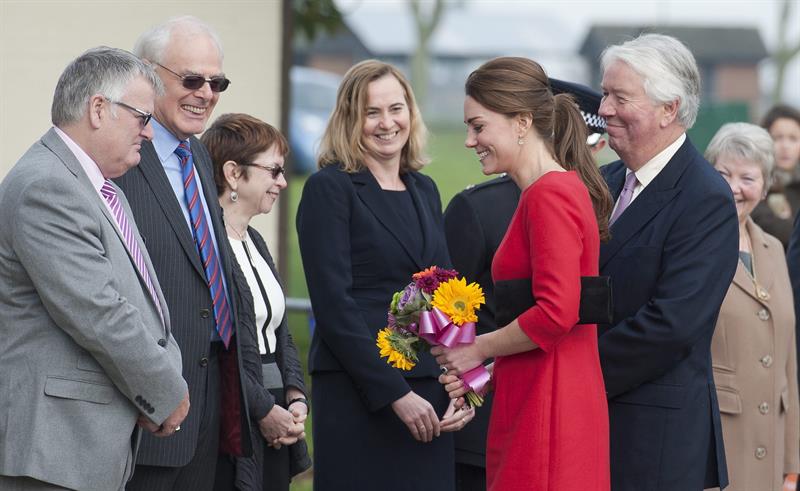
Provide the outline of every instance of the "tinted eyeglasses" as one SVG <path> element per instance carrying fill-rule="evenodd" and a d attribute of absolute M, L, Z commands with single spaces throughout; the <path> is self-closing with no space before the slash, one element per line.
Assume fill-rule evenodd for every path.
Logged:
<path fill-rule="evenodd" d="M 280 175 L 285 174 L 285 167 L 277 165 L 273 166 L 268 166 L 256 163 L 243 164 L 243 165 L 256 167 L 270 172 L 272 178 L 277 180 Z"/>
<path fill-rule="evenodd" d="M 198 75 L 181 75 L 159 63 L 155 63 L 160 67 L 172 74 L 181 79 L 182 85 L 185 88 L 191 90 L 199 90 L 207 81 L 212 92 L 218 93 L 225 91 L 232 81 L 222 76 L 208 78 Z"/>
<path fill-rule="evenodd" d="M 152 113 L 147 112 L 139 109 L 120 101 L 116 101 L 109 99 L 105 99 L 113 104 L 115 104 L 125 108 L 135 113 L 135 117 L 139 118 L 141 127 L 144 128 L 148 124 L 152 117 Z"/>

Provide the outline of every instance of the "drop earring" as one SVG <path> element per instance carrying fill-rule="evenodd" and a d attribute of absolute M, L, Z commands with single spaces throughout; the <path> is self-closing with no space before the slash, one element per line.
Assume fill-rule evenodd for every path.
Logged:
<path fill-rule="evenodd" d="M 238 194 L 235 190 L 230 192 L 230 200 L 235 203 L 236 202 L 238 201 Z"/>
<path fill-rule="evenodd" d="M 525 141 L 524 138 L 520 137 L 518 139 L 518 145 L 521 146 L 523 145 Z"/>

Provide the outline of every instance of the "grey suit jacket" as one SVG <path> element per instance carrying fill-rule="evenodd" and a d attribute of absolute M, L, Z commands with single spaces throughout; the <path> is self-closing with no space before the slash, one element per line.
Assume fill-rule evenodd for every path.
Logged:
<path fill-rule="evenodd" d="M 75 490 L 117 490 L 130 475 L 139 431 L 135 423 L 140 412 L 159 425 L 176 408 L 188 388 L 181 375 L 181 353 L 135 266 L 112 217 L 73 154 L 52 128 L 21 158 L 0 185 L 0 375 L 0 476 L 26 476 Z M 148 255 L 131 221 L 165 316 L 167 307 Z M 127 213 L 131 216 L 125 196 L 119 195 Z"/>

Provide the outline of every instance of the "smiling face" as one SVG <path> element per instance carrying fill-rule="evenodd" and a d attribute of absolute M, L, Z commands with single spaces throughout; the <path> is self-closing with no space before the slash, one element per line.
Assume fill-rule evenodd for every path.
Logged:
<path fill-rule="evenodd" d="M 715 167 L 729 184 L 734 196 L 739 221 L 742 225 L 746 219 L 759 202 L 765 197 L 765 181 L 762 169 L 758 163 L 739 156 L 732 156 L 728 154 L 723 154 L 715 161 Z"/>
<path fill-rule="evenodd" d="M 787 118 L 777 118 L 768 130 L 774 142 L 775 158 L 775 162 L 778 168 L 789 171 L 793 170 L 797 166 L 800 161 L 800 123 L 793 119 Z"/>
<path fill-rule="evenodd" d="M 275 144 L 270 149 L 256 155 L 247 167 L 248 177 L 240 176 L 237 182 L 237 192 L 239 196 L 238 204 L 240 204 L 243 212 L 251 217 L 261 213 L 265 214 L 270 212 L 281 191 L 288 185 L 283 173 L 276 178 L 272 178 L 272 172 L 263 168 L 284 167 L 284 157 L 278 150 Z"/>
<path fill-rule="evenodd" d="M 507 172 L 519 153 L 518 136 L 519 130 L 514 119 L 488 109 L 482 105 L 470 96 L 466 96 L 464 103 L 464 120 L 467 126 L 467 136 L 465 142 L 466 147 L 475 150 L 480 161 L 485 175 Z"/>
<path fill-rule="evenodd" d="M 366 151 L 365 156 L 366 163 L 375 162 L 381 164 L 399 165 L 400 158 L 403 150 L 408 141 L 410 132 L 410 113 L 403 88 L 399 81 L 393 75 L 387 75 L 367 84 L 367 99 L 362 130 L 362 143 Z"/>
<path fill-rule="evenodd" d="M 602 85 L 603 97 L 598 113 L 606 119 L 610 145 L 632 170 L 637 170 L 648 161 L 672 142 L 671 133 L 667 134 L 664 129 L 674 122 L 675 114 L 667 109 L 666 105 L 654 103 L 644 90 L 644 79 L 625 62 L 615 61 L 608 66 L 603 75 Z"/>
<path fill-rule="evenodd" d="M 204 83 L 198 90 L 184 89 L 180 77 L 155 64 L 154 66 L 164 84 L 165 94 L 158 98 L 154 115 L 157 120 L 180 140 L 184 140 L 193 135 L 202 133 L 221 94 L 210 91 L 209 83 Z M 197 33 L 188 34 L 176 28 L 172 33 L 168 44 L 159 63 L 180 75 L 198 75 L 208 78 L 224 75 L 222 71 L 222 62 L 216 45 L 209 36 Z"/>
<path fill-rule="evenodd" d="M 123 106 L 114 104 L 106 101 L 104 109 L 106 117 L 102 121 L 97 140 L 98 146 L 96 154 L 92 156 L 105 178 L 114 178 L 120 176 L 139 163 L 140 159 L 140 150 L 142 141 L 152 139 L 153 133 L 151 125 L 142 126 L 142 120 L 139 114 Z M 120 102 L 148 113 L 153 111 L 155 93 L 151 84 L 141 77 L 136 77 L 127 87 L 120 98 Z"/>

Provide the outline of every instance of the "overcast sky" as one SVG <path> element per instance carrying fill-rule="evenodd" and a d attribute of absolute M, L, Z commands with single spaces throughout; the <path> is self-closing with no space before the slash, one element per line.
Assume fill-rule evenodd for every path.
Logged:
<path fill-rule="evenodd" d="M 576 50 L 592 23 L 636 24 L 672 24 L 757 27 L 769 52 L 777 42 L 777 22 L 781 2 L 776 0 L 546 0 L 462 0 L 450 2 L 452 10 L 461 10 L 457 15 L 475 15 L 475 27 L 465 34 L 476 40 L 487 37 L 486 43 L 497 43 L 498 33 L 509 46 L 515 45 L 515 30 L 510 29 L 503 34 L 503 25 L 485 25 L 489 22 L 503 24 L 499 19 L 505 16 L 516 18 L 552 19 L 552 24 L 563 27 L 565 45 L 572 44 Z M 343 13 L 358 22 L 384 24 L 393 37 L 382 37 L 381 43 L 412 43 L 413 31 L 403 34 L 409 29 L 391 30 L 394 23 L 407 24 L 408 9 L 406 0 L 335 0 Z M 796 105 L 800 105 L 800 56 L 797 56 L 790 67 L 785 86 L 784 98 Z M 793 10 L 789 24 L 789 38 L 796 43 L 800 38 L 800 0 L 793 0 Z M 774 82 L 774 76 L 770 64 L 766 61 L 761 68 L 762 89 L 770 90 Z"/>

